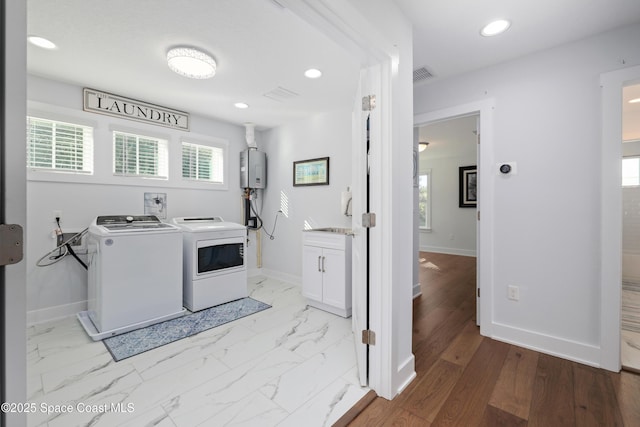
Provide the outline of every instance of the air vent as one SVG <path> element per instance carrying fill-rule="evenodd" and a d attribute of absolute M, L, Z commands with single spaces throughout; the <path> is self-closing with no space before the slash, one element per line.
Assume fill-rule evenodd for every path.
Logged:
<path fill-rule="evenodd" d="M 300 95 L 290 90 L 286 89 L 282 87 L 278 87 L 262 95 L 270 99 L 281 102 L 282 102 L 296 97 Z"/>
<path fill-rule="evenodd" d="M 433 77 L 433 74 L 424 67 L 422 67 L 413 71 L 413 84 L 418 83 L 426 80 Z"/>

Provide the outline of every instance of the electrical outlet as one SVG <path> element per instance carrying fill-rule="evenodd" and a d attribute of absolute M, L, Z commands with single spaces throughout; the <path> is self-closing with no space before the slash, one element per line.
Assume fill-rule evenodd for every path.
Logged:
<path fill-rule="evenodd" d="M 508 299 L 516 301 L 520 300 L 519 299 L 519 288 L 516 286 L 508 286 Z"/>

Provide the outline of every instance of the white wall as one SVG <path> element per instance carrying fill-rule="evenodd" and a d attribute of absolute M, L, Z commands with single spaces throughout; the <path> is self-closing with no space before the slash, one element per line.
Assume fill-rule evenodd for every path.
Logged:
<path fill-rule="evenodd" d="M 241 190 L 239 186 L 239 151 L 246 149 L 244 127 L 191 115 L 191 132 L 169 129 L 82 111 L 82 88 L 37 77 L 29 76 L 27 88 L 30 112 L 52 114 L 54 118 L 75 119 L 91 123 L 94 127 L 95 174 L 84 182 L 69 182 L 75 178 L 59 174 L 53 177 L 48 173 L 30 172 L 27 184 L 27 309 L 29 322 L 38 322 L 75 313 L 86 309 L 87 288 L 86 271 L 70 257 L 52 266 L 42 268 L 35 265 L 36 261 L 55 246 L 51 233 L 55 227 L 53 210 L 62 210 L 62 231 L 79 231 L 87 227 L 96 216 L 114 214 L 144 214 L 143 196 L 146 191 L 167 193 L 167 221 L 177 216 L 218 215 L 228 221 L 241 222 Z M 170 173 L 172 177 L 168 181 L 115 177 L 111 174 L 112 139 L 111 126 L 137 131 L 142 134 L 163 136 L 169 139 Z M 186 184 L 180 180 L 180 137 L 204 143 L 219 143 L 227 147 L 228 161 L 226 165 L 227 189 L 211 189 L 204 183 Z"/>
<path fill-rule="evenodd" d="M 351 227 L 351 218 L 341 214 L 341 193 L 351 185 L 351 111 L 336 111 L 315 116 L 261 133 L 257 140 L 259 149 L 265 151 L 268 157 L 267 176 L 267 186 L 264 192 L 264 200 L 262 216 L 266 230 L 270 233 L 273 229 L 276 213 L 281 210 L 276 227 L 274 241 L 263 235 L 262 255 L 265 272 L 300 283 L 301 278 L 302 230 L 306 228 L 329 227 Z M 330 173 L 329 185 L 293 187 L 293 161 L 329 157 Z"/>
<path fill-rule="evenodd" d="M 640 24 L 538 53 L 482 70 L 429 84 L 415 90 L 415 112 L 427 112 L 490 98 L 495 99 L 494 124 L 494 162 L 517 161 L 517 174 L 506 178 L 495 175 L 490 184 L 494 193 L 493 205 L 485 208 L 493 210 L 493 253 L 481 255 L 481 267 L 488 264 L 494 270 L 494 283 L 486 283 L 482 293 L 493 298 L 492 329 L 494 337 L 597 366 L 600 359 L 600 237 L 598 232 L 600 225 L 600 134 L 601 110 L 599 78 L 601 73 L 622 68 L 622 58 L 627 66 L 640 63 L 640 51 L 636 45 L 640 35 Z M 507 285 L 520 286 L 520 302 L 507 300 Z"/>
<path fill-rule="evenodd" d="M 476 208 L 459 208 L 459 167 L 477 165 L 477 138 L 475 134 L 477 116 L 469 116 L 439 122 L 419 127 L 420 141 L 429 141 L 429 146 L 419 154 L 419 166 L 420 174 L 431 169 L 431 230 L 420 230 L 420 250 L 468 256 L 476 256 Z"/>

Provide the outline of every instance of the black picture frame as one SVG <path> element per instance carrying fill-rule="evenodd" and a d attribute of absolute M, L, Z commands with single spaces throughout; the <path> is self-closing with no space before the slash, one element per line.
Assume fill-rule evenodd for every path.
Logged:
<path fill-rule="evenodd" d="M 293 186 L 306 186 L 329 185 L 329 180 L 330 166 L 329 157 L 321 157 L 323 158 L 318 158 L 296 161 L 293 162 Z"/>
<path fill-rule="evenodd" d="M 473 208 L 477 207 L 477 166 L 467 166 L 459 167 L 459 208 Z"/>

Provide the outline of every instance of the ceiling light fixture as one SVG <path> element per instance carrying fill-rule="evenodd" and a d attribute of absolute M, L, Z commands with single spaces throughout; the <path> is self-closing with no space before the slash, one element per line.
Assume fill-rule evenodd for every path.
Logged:
<path fill-rule="evenodd" d="M 640 103 L 640 98 L 635 98 L 630 100 L 627 102 L 633 104 L 637 103 Z"/>
<path fill-rule="evenodd" d="M 421 152 L 425 150 L 429 144 L 430 143 L 426 141 L 423 141 L 419 142 L 419 152 Z"/>
<path fill-rule="evenodd" d="M 235 107 L 239 109 L 246 109 L 250 106 L 249 105 L 243 102 L 238 102 L 234 104 Z"/>
<path fill-rule="evenodd" d="M 311 68 L 305 71 L 304 75 L 308 78 L 313 79 L 318 78 L 322 76 L 322 72 L 320 70 Z"/>
<path fill-rule="evenodd" d="M 491 22 L 483 27 L 480 33 L 483 36 L 488 37 L 497 35 L 502 33 L 506 31 L 511 25 L 510 21 L 501 19 Z"/>
<path fill-rule="evenodd" d="M 28 41 L 32 44 L 41 48 L 47 49 L 49 50 L 56 49 L 56 44 L 49 40 L 45 38 L 37 36 L 28 36 Z"/>
<path fill-rule="evenodd" d="M 177 47 L 168 51 L 167 56 L 167 62 L 170 69 L 178 74 L 189 78 L 198 79 L 208 79 L 215 75 L 217 66 L 215 60 L 207 54 L 199 50 L 188 47 Z"/>

